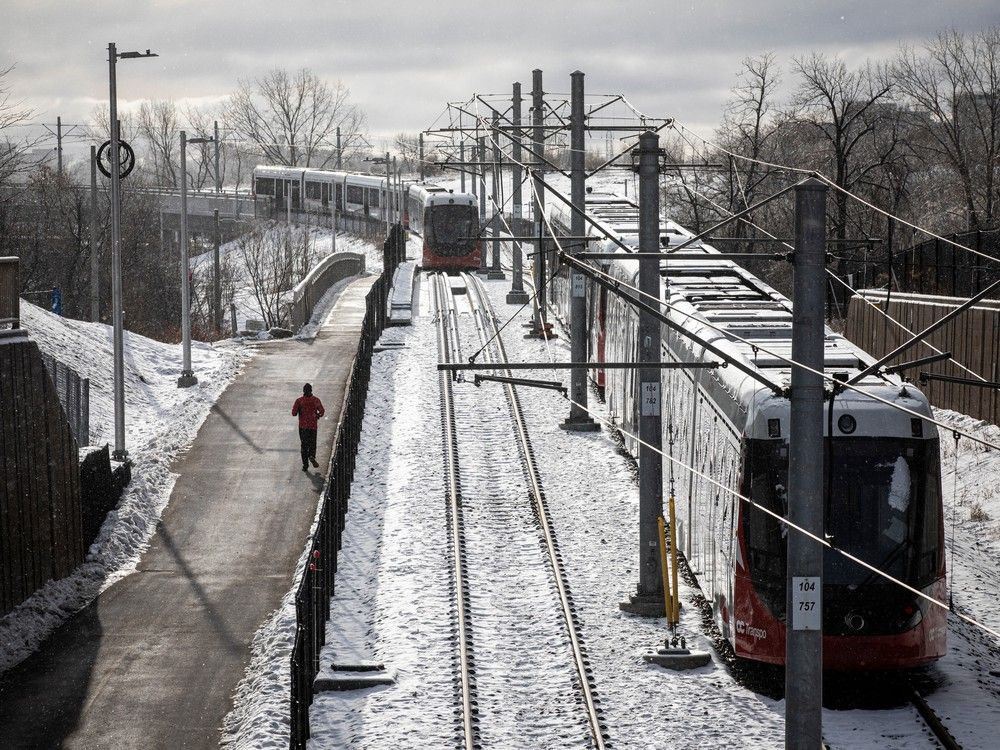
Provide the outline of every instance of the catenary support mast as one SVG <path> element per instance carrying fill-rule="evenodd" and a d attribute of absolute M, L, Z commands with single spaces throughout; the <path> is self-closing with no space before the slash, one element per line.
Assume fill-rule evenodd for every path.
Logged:
<path fill-rule="evenodd" d="M 571 201 L 574 208 L 571 219 L 571 236 L 582 237 L 586 232 L 584 216 L 586 209 L 585 203 L 586 181 L 585 161 L 584 74 L 578 70 L 571 74 Z M 587 331 L 585 285 L 584 275 L 573 268 L 570 275 L 571 306 L 570 313 L 571 361 L 584 363 L 587 359 L 588 338 Z M 599 424 L 592 419 L 587 410 L 587 370 L 577 369 L 571 372 L 570 392 L 572 400 L 569 417 L 560 425 L 563 429 L 574 431 L 599 431 Z M 570 253 L 577 254 L 586 250 L 586 242 L 570 243 Z"/>
<path fill-rule="evenodd" d="M 639 366 L 636 397 L 639 427 L 639 581 L 636 595 L 619 605 L 624 611 L 646 616 L 663 616 L 664 598 L 659 550 L 658 518 L 662 515 L 663 484 L 662 463 L 661 370 L 657 367 L 661 357 L 661 322 L 653 315 L 640 307 L 638 332 Z M 658 259 L 653 255 L 659 251 L 659 163 L 661 152 L 658 134 L 648 131 L 640 135 L 638 152 L 639 168 L 639 251 L 648 254 L 639 260 L 639 288 L 645 299 L 660 299 L 662 293 Z"/>
<path fill-rule="evenodd" d="M 800 534 L 788 534 L 787 541 L 786 710 L 785 747 L 796 750 L 822 747 L 822 579 L 823 549 L 814 541 Z M 794 252 L 792 361 L 821 372 L 824 368 L 824 330 L 826 211 L 827 185 L 816 179 L 810 179 L 795 188 L 795 248 Z M 824 390 L 822 376 L 793 365 L 791 376 L 788 513 L 788 521 L 822 538 L 824 530 L 824 447 L 823 440 Z"/>

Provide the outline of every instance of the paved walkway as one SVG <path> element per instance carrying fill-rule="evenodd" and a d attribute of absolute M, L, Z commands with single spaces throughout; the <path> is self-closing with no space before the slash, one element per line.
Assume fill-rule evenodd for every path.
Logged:
<path fill-rule="evenodd" d="M 364 297 L 375 277 L 356 279 L 344 291 L 314 341 L 290 341 L 265 345 L 214 406 L 189 451 L 173 465 L 179 477 L 156 533 L 136 572 L 120 581 L 62 627 L 33 656 L 0 678 L 0 748 L 205 748 L 218 746 L 223 718 L 231 708 L 232 696 L 249 660 L 251 638 L 291 586 L 295 565 L 303 549 L 324 479 L 315 471 L 301 472 L 296 423 L 288 412 L 304 381 L 312 382 L 328 413 L 321 422 L 317 457 L 324 472 L 365 310 Z"/>

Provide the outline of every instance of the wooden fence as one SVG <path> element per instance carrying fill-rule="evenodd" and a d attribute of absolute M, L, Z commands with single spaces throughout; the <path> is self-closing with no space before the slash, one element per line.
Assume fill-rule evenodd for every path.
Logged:
<path fill-rule="evenodd" d="M 0 257 L 0 326 L 8 325 L 15 329 L 19 327 L 19 257 Z"/>
<path fill-rule="evenodd" d="M 845 334 L 850 340 L 876 357 L 882 357 L 911 337 L 911 333 L 902 329 L 881 313 L 886 313 L 914 333 L 921 331 L 967 300 L 960 298 L 913 294 L 891 293 L 886 310 L 886 292 L 881 290 L 864 290 L 850 300 Z M 954 377 L 1000 382 L 1000 301 L 985 300 L 930 335 L 927 341 L 939 350 L 952 352 L 952 357 L 976 374 L 971 373 L 950 361 L 937 362 L 902 373 L 916 381 L 920 371 Z M 920 386 L 934 406 L 950 409 L 1000 425 L 1000 389 L 931 380 Z M 896 364 L 935 354 L 935 350 L 921 342 L 889 364 Z"/>
<path fill-rule="evenodd" d="M 36 343 L 25 338 L 7 341 L 0 349 L 0 616 L 8 612 L 50 580 L 64 577 L 82 562 L 85 553 L 82 529 L 78 447 Z"/>

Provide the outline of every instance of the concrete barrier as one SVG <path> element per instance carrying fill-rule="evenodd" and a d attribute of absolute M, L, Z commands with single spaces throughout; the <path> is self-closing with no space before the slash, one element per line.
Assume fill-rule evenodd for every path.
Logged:
<path fill-rule="evenodd" d="M 329 288 L 342 279 L 362 273 L 365 269 L 365 258 L 363 254 L 348 252 L 338 252 L 326 257 L 310 271 L 307 275 L 292 291 L 292 300 L 289 304 L 289 316 L 292 330 L 296 331 L 309 322 L 316 305 Z"/>

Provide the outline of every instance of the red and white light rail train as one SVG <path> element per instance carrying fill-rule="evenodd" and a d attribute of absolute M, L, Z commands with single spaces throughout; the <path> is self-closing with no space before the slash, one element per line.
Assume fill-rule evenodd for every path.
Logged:
<path fill-rule="evenodd" d="M 479 215 L 474 195 L 454 192 L 426 182 L 404 184 L 400 195 L 384 176 L 288 167 L 260 166 L 254 169 L 254 194 L 258 207 L 269 204 L 274 215 L 281 216 L 287 210 L 319 217 L 336 215 L 346 217 L 384 220 L 386 207 L 396 211 L 402 201 L 403 226 L 423 238 L 422 268 L 429 270 L 458 271 L 479 268 L 481 253 Z"/>
<path fill-rule="evenodd" d="M 945 564 L 938 435 L 935 426 L 848 389 L 827 400 L 825 530 L 831 543 L 941 602 L 945 600 Z M 786 532 L 777 520 L 694 474 L 677 468 L 678 542 L 713 608 L 715 621 L 740 658 L 782 664 L 785 652 L 786 592 Z M 787 513 L 788 459 L 790 401 L 734 367 L 662 371 L 665 439 L 672 418 L 675 458 L 780 515 Z M 824 666 L 829 670 L 887 670 L 925 665 L 945 655 L 946 612 L 827 548 L 824 552 L 822 613 Z M 683 254 L 704 252 L 704 259 L 667 261 L 660 265 L 672 319 L 784 388 L 791 384 L 789 363 L 755 349 L 755 345 L 791 357 L 791 301 L 707 244 L 694 243 Z M 635 371 L 599 368 L 602 361 L 637 361 L 638 312 L 623 299 L 588 279 L 589 357 L 609 410 L 626 434 L 638 434 Z M 586 198 L 588 215 L 628 247 L 638 247 L 638 205 L 614 194 L 591 193 Z M 927 416 L 932 414 L 924 394 L 894 375 L 872 374 L 857 383 L 863 390 Z M 827 327 L 824 347 L 825 373 L 850 378 L 875 360 Z M 663 361 L 699 361 L 719 359 L 688 338 L 662 326 Z M 638 288 L 638 261 L 608 239 L 589 248 L 621 256 L 601 263 L 607 274 Z M 553 283 L 552 300 L 560 315 L 567 316 L 570 303 L 568 270 L 564 267 Z M 676 224 L 662 221 L 661 244 L 665 252 L 694 235 Z M 569 235 L 570 211 L 559 202 L 548 207 L 557 232 Z M 752 343 L 747 345 L 726 335 L 730 332 Z M 603 236 L 595 227 L 588 226 L 588 235 Z M 626 437 L 634 456 L 638 446 Z"/>

